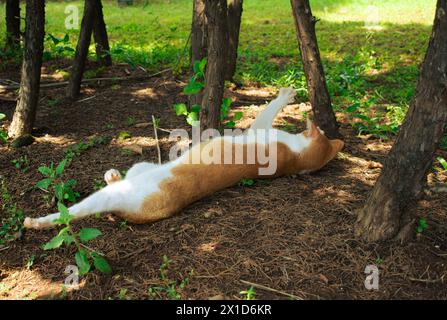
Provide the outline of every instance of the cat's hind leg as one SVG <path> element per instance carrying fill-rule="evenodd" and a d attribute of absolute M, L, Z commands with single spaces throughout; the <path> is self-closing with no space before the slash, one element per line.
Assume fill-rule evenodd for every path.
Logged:
<path fill-rule="evenodd" d="M 70 216 L 71 214 L 74 220 L 80 219 L 97 213 L 108 212 L 117 212 L 138 213 L 142 200 L 146 195 L 146 191 L 136 185 L 128 180 L 123 180 L 111 184 L 89 196 L 80 202 L 68 208 Z M 60 213 L 56 213 L 38 218 L 33 218 L 27 217 L 24 222 L 25 228 L 42 229 L 54 226 L 54 220 L 60 217 Z"/>

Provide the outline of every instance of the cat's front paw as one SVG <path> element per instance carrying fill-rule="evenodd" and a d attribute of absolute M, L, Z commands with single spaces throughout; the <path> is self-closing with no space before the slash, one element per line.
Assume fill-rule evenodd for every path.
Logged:
<path fill-rule="evenodd" d="M 121 175 L 119 171 L 115 169 L 111 169 L 107 171 L 106 171 L 104 175 L 104 179 L 107 184 L 109 185 L 116 182 L 121 180 L 122 179 Z"/>
<path fill-rule="evenodd" d="M 290 87 L 286 88 L 280 88 L 279 94 L 279 98 L 284 99 L 285 102 L 286 100 L 286 103 L 293 103 L 296 95 L 296 92 L 294 88 Z"/>

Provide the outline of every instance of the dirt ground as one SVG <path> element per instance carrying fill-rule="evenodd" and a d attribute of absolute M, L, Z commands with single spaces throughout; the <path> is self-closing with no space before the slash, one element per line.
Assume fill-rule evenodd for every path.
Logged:
<path fill-rule="evenodd" d="M 190 283 L 178 291 L 183 299 L 242 299 L 240 292 L 251 287 L 245 280 L 277 291 L 256 288 L 256 299 L 447 299 L 447 200 L 444 193 L 430 193 L 416 205 L 409 206 L 416 216 L 426 218 L 430 227 L 408 244 L 387 243 L 367 244 L 355 238 L 353 232 L 356 210 L 360 208 L 378 176 L 383 161 L 392 143 L 369 137 L 358 137 L 344 121 L 341 131 L 345 137 L 346 146 L 341 154 L 318 173 L 257 182 L 252 186 L 236 186 L 219 192 L 188 207 L 175 217 L 147 225 L 126 224 L 111 214 L 76 222 L 75 227 L 96 227 L 104 233 L 88 245 L 106 256 L 114 271 L 111 277 L 94 271 L 82 278 L 79 290 L 62 290 L 66 266 L 74 263 L 74 247 L 45 251 L 40 247 L 56 234 L 58 230 L 28 231 L 19 239 L 0 249 L 0 299 L 66 298 L 71 299 L 154 299 L 148 292 L 149 287 L 162 285 L 159 269 L 165 254 L 171 261 L 168 274 L 170 279 L 181 280 L 194 270 Z M 43 200 L 44 192 L 29 189 L 42 177 L 37 170 L 39 166 L 61 161 L 68 146 L 93 136 L 109 137 L 110 142 L 91 148 L 74 159 L 64 173 L 64 179 L 75 178 L 78 182 L 77 190 L 83 198 L 94 191 L 95 181 L 100 181 L 108 168 L 125 170 L 138 161 L 157 161 L 157 151 L 152 126 L 140 125 L 151 121 L 151 114 L 160 119 L 162 129 L 189 128 L 183 118 L 176 116 L 171 105 L 187 99 L 180 93 L 185 81 L 168 73 L 148 80 L 92 83 L 83 87 L 80 102 L 63 101 L 64 88 L 42 90 L 36 125 L 39 129 L 35 144 L 18 149 L 0 145 L 0 170 L 14 199 L 27 216 L 38 217 L 53 211 Z M 264 104 L 275 96 L 274 89 L 251 87 L 227 90 L 226 95 L 235 99 L 234 110 L 244 110 L 244 117 L 237 126 L 246 128 Z M 296 132 L 303 130 L 302 112 L 309 109 L 309 104 L 302 102 L 287 107 L 276 122 L 280 128 L 283 119 L 296 125 Z M 365 266 L 376 264 L 380 272 L 379 290 L 365 290 Z M 61 80 L 54 70 L 68 66 L 69 62 L 59 61 L 56 66 L 44 64 L 45 81 Z M 30 160 L 30 168 L 27 172 L 14 168 L 10 161 L 26 154 Z M 165 162 L 172 142 L 168 141 L 168 133 L 159 130 L 162 157 Z M 126 76 L 129 67 L 118 64 L 100 76 Z M 16 102 L 0 100 L 0 110 L 11 119 Z M 0 78 L 18 81 L 18 70 L 12 67 L 0 73 Z M 121 150 L 129 144 L 142 146 L 143 154 L 130 154 Z M 447 180 L 434 172 L 429 175 L 430 185 Z M 115 138 L 122 131 L 130 132 L 131 138 L 123 142 Z M 144 75 L 144 70 L 130 70 L 131 76 Z M 28 258 L 34 254 L 35 259 L 31 268 L 26 266 Z"/>

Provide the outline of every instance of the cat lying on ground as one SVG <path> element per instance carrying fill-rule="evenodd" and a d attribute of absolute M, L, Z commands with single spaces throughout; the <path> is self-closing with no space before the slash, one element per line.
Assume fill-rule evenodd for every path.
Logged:
<path fill-rule="evenodd" d="M 307 173 L 318 170 L 330 161 L 344 146 L 343 140 L 329 140 L 319 128 L 309 120 L 305 131 L 299 134 L 293 134 L 272 128 L 274 117 L 288 104 L 294 100 L 295 90 L 288 88 L 282 88 L 279 94 L 257 117 L 249 129 L 243 135 L 218 137 L 195 145 L 177 159 L 160 165 L 146 162 L 134 164 L 122 180 L 119 170 L 111 169 L 105 173 L 105 181 L 109 185 L 69 208 L 69 213 L 77 219 L 103 212 L 113 212 L 132 223 L 147 223 L 170 217 L 188 205 L 215 192 L 234 185 L 242 179 L 251 179 L 275 177 L 291 174 Z M 26 218 L 23 225 L 27 228 L 43 229 L 54 225 L 53 221 L 59 217 L 59 212 L 40 218 Z M 249 151 L 265 149 L 275 162 L 275 171 L 268 172 L 265 164 L 257 152 L 253 161 L 248 161 Z M 265 130 L 269 131 L 269 140 L 258 139 Z M 239 157 L 239 161 L 225 162 L 226 160 Z M 199 160 L 193 156 L 195 152 L 201 156 Z M 242 159 L 239 155 L 243 152 Z"/>

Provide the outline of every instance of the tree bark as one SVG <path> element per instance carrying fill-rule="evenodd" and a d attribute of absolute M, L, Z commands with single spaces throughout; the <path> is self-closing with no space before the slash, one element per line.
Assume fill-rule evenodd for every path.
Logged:
<path fill-rule="evenodd" d="M 194 73 L 193 66 L 195 61 L 199 61 L 206 57 L 207 53 L 207 21 L 205 13 L 205 0 L 194 0 L 193 5 L 193 14 L 191 34 L 190 66 L 190 71 L 192 75 Z M 189 96 L 189 105 L 191 106 L 195 104 L 201 105 L 203 94 L 202 92 Z"/>
<path fill-rule="evenodd" d="M 301 56 L 307 83 L 309 99 L 313 110 L 315 121 L 320 128 L 325 131 L 326 135 L 331 138 L 340 137 L 338 126 L 335 115 L 332 109 L 331 102 L 327 86 L 323 67 L 320 56 L 315 30 L 315 25 L 317 20 L 312 14 L 311 8 L 308 0 L 291 0 L 292 9 L 294 18 Z"/>
<path fill-rule="evenodd" d="M 88 49 L 90 44 L 92 31 L 93 27 L 93 20 L 95 16 L 94 3 L 92 3 L 96 0 L 85 0 L 84 12 L 82 21 L 81 26 L 80 35 L 78 41 L 72 69 L 67 90 L 67 94 L 68 98 L 73 99 L 77 98 L 79 96 L 82 78 L 88 53 Z"/>
<path fill-rule="evenodd" d="M 6 44 L 7 48 L 16 48 L 20 46 L 20 5 L 19 0 L 7 0 L 6 3 Z"/>
<path fill-rule="evenodd" d="M 45 29 L 45 0 L 26 0 L 26 21 L 23 59 L 21 73 L 21 82 L 18 102 L 14 113 L 13 118 L 8 134 L 11 137 L 19 137 L 25 134 L 30 134 L 34 124 L 39 95 L 39 90 L 41 71 Z"/>
<path fill-rule="evenodd" d="M 109 44 L 107 31 L 106 26 L 104 19 L 101 0 L 94 0 L 94 12 L 95 10 L 93 29 L 94 39 L 96 48 L 96 52 L 97 58 L 103 65 L 108 66 L 112 65 L 112 61 L 110 53 L 110 48 Z"/>
<path fill-rule="evenodd" d="M 208 49 L 207 52 L 207 64 L 205 78 L 206 83 L 202 103 L 202 110 L 200 115 L 201 129 L 213 128 L 216 129 L 220 128 L 221 123 L 220 118 L 220 113 L 224 90 L 224 71 L 227 53 L 228 34 L 227 23 L 227 4 L 226 0 L 205 0 L 205 10 L 207 21 Z"/>
<path fill-rule="evenodd" d="M 239 39 L 241 20 L 243 9 L 243 0 L 230 0 L 228 7 L 228 35 L 229 33 L 228 50 L 227 65 L 226 70 L 225 79 L 232 81 L 236 70 L 237 60 L 237 55 Z"/>
<path fill-rule="evenodd" d="M 409 205 L 414 203 L 421 195 L 426 183 L 427 174 L 432 164 L 434 154 L 443 134 L 445 124 L 447 120 L 447 88 L 446 84 L 447 72 L 447 0 L 438 0 L 435 18 L 431 36 L 428 47 L 417 84 L 416 91 L 408 112 L 394 144 L 384 164 L 382 172 L 366 202 L 364 208 L 360 210 L 355 228 L 356 235 L 370 241 L 386 240 L 396 237 L 400 240 L 407 240 L 409 235 L 414 234 L 414 228 L 408 227 L 412 225 L 414 221 L 409 210 Z"/>

